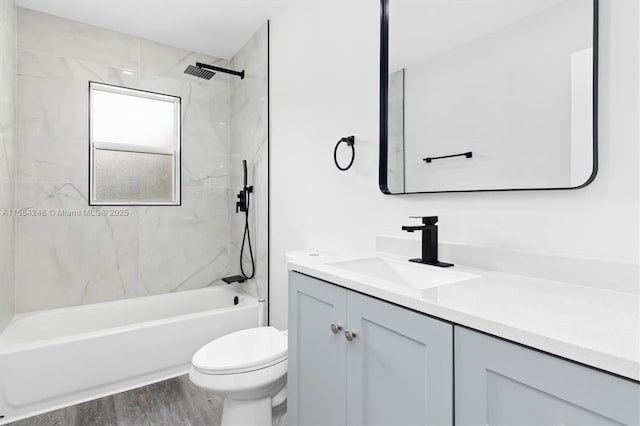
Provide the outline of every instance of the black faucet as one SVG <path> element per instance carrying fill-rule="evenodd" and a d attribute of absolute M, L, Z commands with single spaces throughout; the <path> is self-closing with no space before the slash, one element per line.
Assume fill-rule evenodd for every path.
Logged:
<path fill-rule="evenodd" d="M 430 216 L 428 217 L 415 217 L 417 218 L 421 218 L 423 225 L 419 226 L 402 226 L 402 230 L 407 232 L 422 231 L 422 257 L 418 258 L 410 259 L 411 262 L 426 264 L 441 267 L 450 267 L 454 265 L 450 263 L 440 262 L 438 259 L 438 231 L 436 223 L 438 222 L 438 216 Z"/>

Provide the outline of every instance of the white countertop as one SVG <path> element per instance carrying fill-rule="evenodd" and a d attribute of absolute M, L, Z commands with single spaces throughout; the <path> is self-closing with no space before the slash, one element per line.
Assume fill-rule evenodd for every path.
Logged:
<path fill-rule="evenodd" d="M 635 380 L 640 382 L 640 297 L 636 294 L 492 271 L 456 265 L 452 270 L 479 275 L 475 278 L 431 288 L 422 296 L 411 289 L 390 288 L 386 282 L 335 267 L 324 262 L 351 258 L 308 256 L 302 259 L 288 262 L 289 269 L 308 275 L 439 318 L 497 336 Z M 399 260 L 408 260 L 407 257 L 384 255 Z"/>

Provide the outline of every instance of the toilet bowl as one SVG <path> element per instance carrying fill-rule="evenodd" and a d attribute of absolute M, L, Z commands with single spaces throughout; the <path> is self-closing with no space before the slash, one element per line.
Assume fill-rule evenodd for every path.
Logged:
<path fill-rule="evenodd" d="M 272 408 L 286 400 L 287 350 L 287 334 L 272 327 L 258 327 L 243 330 L 220 337 L 204 346 L 193 356 L 189 376 L 191 381 L 199 387 L 224 398 L 222 426 L 254 425 L 259 426 L 272 424 Z"/>

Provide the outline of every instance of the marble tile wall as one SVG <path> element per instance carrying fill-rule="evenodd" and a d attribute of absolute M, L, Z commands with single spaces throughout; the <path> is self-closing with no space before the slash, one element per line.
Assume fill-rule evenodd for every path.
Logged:
<path fill-rule="evenodd" d="M 404 70 L 402 69 L 389 75 L 388 102 L 388 140 L 387 179 L 388 190 L 392 193 L 401 193 L 405 191 L 404 182 Z"/>
<path fill-rule="evenodd" d="M 14 314 L 14 274 L 15 252 L 15 217 L 9 213 L 15 206 L 15 167 L 16 133 L 16 43 L 17 30 L 16 8 L 13 0 L 0 0 L 0 150 L 0 333 Z"/>
<path fill-rule="evenodd" d="M 268 22 L 241 48 L 231 61 L 232 68 L 245 71 L 245 79 L 232 79 L 231 84 L 231 184 L 230 204 L 232 208 L 231 221 L 231 241 L 230 248 L 231 268 L 234 273 L 240 273 L 239 260 L 245 222 L 245 214 L 235 214 L 235 196 L 243 184 L 242 160 L 246 158 L 248 166 L 248 182 L 255 188 L 251 198 L 249 221 L 256 271 L 255 278 L 237 286 L 245 288 L 257 297 L 267 298 L 268 280 Z M 247 250 L 245 248 L 244 257 L 245 272 L 249 273 L 251 269 Z"/>
<path fill-rule="evenodd" d="M 219 73 L 209 81 L 183 74 L 184 67 L 197 61 L 228 67 L 227 61 L 18 7 L 18 117 L 17 206 L 21 208 L 42 209 L 50 213 L 43 217 L 21 217 L 16 220 L 15 303 L 17 312 L 23 312 L 190 289 L 215 283 L 230 273 L 230 187 L 230 144 L 230 76 Z M 64 215 L 58 210 L 77 211 L 87 208 L 88 168 L 88 80 L 180 96 L 182 101 L 182 207 L 127 207 L 127 217 L 80 217 Z"/>

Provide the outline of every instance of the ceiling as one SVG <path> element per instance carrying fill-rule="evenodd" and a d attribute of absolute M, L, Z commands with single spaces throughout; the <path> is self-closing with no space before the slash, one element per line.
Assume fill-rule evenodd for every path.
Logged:
<path fill-rule="evenodd" d="M 258 29 L 290 0 L 104 0 L 15 0 L 18 6 L 124 33 L 170 45 L 222 58 L 229 59 L 245 44 Z"/>

